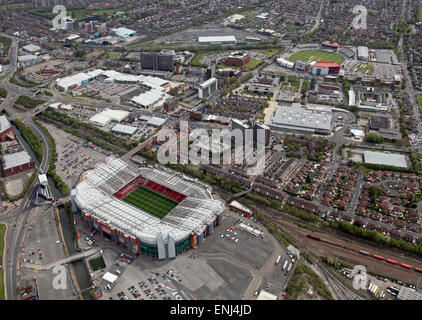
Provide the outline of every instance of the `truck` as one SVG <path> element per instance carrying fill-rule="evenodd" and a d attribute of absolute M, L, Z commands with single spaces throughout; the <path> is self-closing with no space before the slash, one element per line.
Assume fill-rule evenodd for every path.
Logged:
<path fill-rule="evenodd" d="M 280 258 L 281 260 L 281 255 L 279 255 L 275 263 L 275 265 L 278 265 Z"/>
<path fill-rule="evenodd" d="M 288 263 L 288 260 L 286 260 L 282 268 L 282 269 L 284 272 L 286 268 Z"/>

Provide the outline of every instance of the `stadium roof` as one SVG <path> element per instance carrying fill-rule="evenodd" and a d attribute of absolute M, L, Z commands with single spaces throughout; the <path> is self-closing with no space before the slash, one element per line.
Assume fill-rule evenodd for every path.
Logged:
<path fill-rule="evenodd" d="M 281 129 L 292 129 L 305 130 L 309 131 L 317 129 L 330 131 L 332 127 L 332 112 L 314 110 L 298 107 L 290 107 L 278 106 L 271 121 L 271 125 L 272 125 Z"/>
<path fill-rule="evenodd" d="M 31 158 L 29 154 L 24 150 L 16 153 L 10 154 L 5 154 L 3 157 L 3 169 L 6 170 L 12 168 L 29 163 L 31 162 Z"/>
<path fill-rule="evenodd" d="M 11 127 L 11 125 L 9 121 L 5 115 L 1 115 L 3 116 L 0 116 L 0 132 L 3 132 L 7 130 Z"/>
<path fill-rule="evenodd" d="M 408 167 L 404 155 L 384 152 L 382 152 L 364 151 L 364 159 L 365 163 L 369 164 L 373 164 L 386 165 L 399 167 L 403 168 L 407 168 Z"/>
<path fill-rule="evenodd" d="M 339 48 L 339 45 L 337 44 L 332 43 L 328 42 L 324 42 L 322 43 L 321 44 L 321 45 L 325 46 L 336 47 L 334 48 Z"/>
<path fill-rule="evenodd" d="M 236 40 L 235 36 L 209 36 L 201 37 L 202 36 L 198 37 L 198 41 L 201 43 L 206 43 L 217 42 L 215 43 L 224 42 L 236 42 Z"/>
<path fill-rule="evenodd" d="M 222 212 L 224 206 L 220 201 L 212 200 L 210 187 L 165 168 L 160 169 L 148 167 L 139 167 L 133 164 L 114 157 L 109 157 L 103 162 L 99 163 L 91 170 L 85 173 L 83 179 L 76 187 L 76 193 L 73 198 L 78 206 L 83 209 L 85 215 L 91 215 L 109 226 L 120 230 L 127 236 L 136 237 L 144 241 L 154 243 L 160 233 L 166 238 L 169 233 L 177 241 L 184 239 L 192 232 L 198 233 L 202 231 L 203 226 L 212 221 L 215 216 Z M 188 196 L 174 208 L 162 220 L 115 197 L 115 193 L 139 176 L 140 176 Z"/>
<path fill-rule="evenodd" d="M 327 68 L 340 67 L 337 63 L 333 62 L 315 62 L 313 65 L 313 67 L 325 67 Z"/>

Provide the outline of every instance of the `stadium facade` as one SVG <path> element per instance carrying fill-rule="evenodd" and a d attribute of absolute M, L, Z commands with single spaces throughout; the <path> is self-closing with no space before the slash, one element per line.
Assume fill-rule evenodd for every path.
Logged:
<path fill-rule="evenodd" d="M 214 228 L 221 223 L 224 212 L 224 207 L 223 203 L 212 198 L 212 190 L 209 186 L 168 169 L 148 166 L 138 166 L 131 162 L 112 157 L 108 157 L 104 162 L 100 162 L 92 169 L 82 174 L 79 182 L 72 190 L 72 206 L 84 220 L 88 227 L 96 230 L 103 236 L 116 244 L 125 247 L 134 254 L 141 254 L 160 259 L 173 258 L 180 253 L 197 246 L 208 236 L 213 233 Z M 130 193 L 139 187 L 143 187 L 179 203 L 168 214 L 161 219 L 122 200 Z"/>

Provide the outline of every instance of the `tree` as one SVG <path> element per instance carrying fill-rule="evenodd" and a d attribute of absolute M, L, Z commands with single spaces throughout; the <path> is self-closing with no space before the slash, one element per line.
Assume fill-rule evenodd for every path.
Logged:
<path fill-rule="evenodd" d="M 377 143 L 382 143 L 384 141 L 383 137 L 379 134 L 374 132 L 370 132 L 365 135 L 365 140 L 366 142 Z"/>

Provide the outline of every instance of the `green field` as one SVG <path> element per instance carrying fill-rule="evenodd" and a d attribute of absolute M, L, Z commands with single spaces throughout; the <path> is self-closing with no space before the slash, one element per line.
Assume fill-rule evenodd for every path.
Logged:
<path fill-rule="evenodd" d="M 245 71 L 249 71 L 254 69 L 259 66 L 262 62 L 262 60 L 254 58 L 251 58 L 251 61 L 249 63 L 242 67 L 242 70 Z"/>
<path fill-rule="evenodd" d="M 317 50 L 303 50 L 294 53 L 290 56 L 288 60 L 292 62 L 295 62 L 299 60 L 301 61 L 308 62 L 314 61 L 321 62 L 334 62 L 338 64 L 341 64 L 344 60 L 344 58 L 338 54 L 334 53 L 321 51 Z"/>
<path fill-rule="evenodd" d="M 418 9 L 417 16 L 417 20 L 418 22 L 422 22 L 422 4 L 419 4 Z"/>
<path fill-rule="evenodd" d="M 253 10 L 248 10 L 246 11 L 241 12 L 238 14 L 251 18 L 255 18 L 258 14 L 258 13 L 251 11 Z"/>
<path fill-rule="evenodd" d="M 4 279 L 3 259 L 4 247 L 4 240 L 6 229 L 6 225 L 4 224 L 0 224 L 0 265 L 2 265 L 1 269 L 0 270 L 0 300 L 5 300 L 5 296 Z"/>
<path fill-rule="evenodd" d="M 119 56 L 121 55 L 121 52 L 117 51 L 107 51 L 105 54 L 105 58 L 107 58 Z"/>
<path fill-rule="evenodd" d="M 167 214 L 175 207 L 179 204 L 177 202 L 160 195 L 148 189 L 141 187 L 139 187 L 128 195 L 122 200 L 133 205 L 161 219 Z"/>

